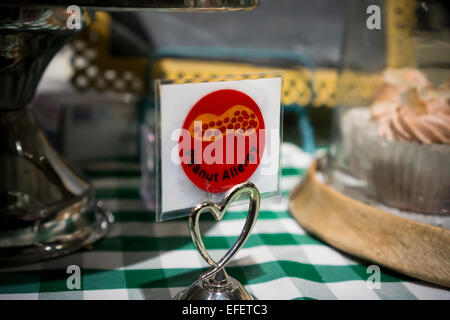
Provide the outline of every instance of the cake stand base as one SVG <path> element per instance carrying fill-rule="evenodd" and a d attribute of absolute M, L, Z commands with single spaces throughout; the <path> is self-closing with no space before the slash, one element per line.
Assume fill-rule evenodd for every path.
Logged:
<path fill-rule="evenodd" d="M 317 160 L 311 167 L 301 184 L 294 189 L 290 196 L 289 210 L 304 229 L 334 247 L 353 255 L 415 278 L 450 288 L 450 230 L 420 222 L 390 213 L 358 201 L 339 192 L 317 179 L 318 165 Z"/>

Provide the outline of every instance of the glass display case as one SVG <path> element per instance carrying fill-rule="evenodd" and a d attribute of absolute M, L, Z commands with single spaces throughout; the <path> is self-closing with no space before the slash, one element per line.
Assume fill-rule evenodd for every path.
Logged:
<path fill-rule="evenodd" d="M 440 217 L 450 213 L 450 57 L 449 3 L 442 1 L 388 1 L 349 1 L 348 22 L 343 48 L 341 68 L 337 91 L 338 106 L 335 111 L 333 137 L 327 160 L 326 178 L 329 184 L 341 192 L 358 200 L 391 212 L 422 213 L 425 218 L 433 216 Z"/>

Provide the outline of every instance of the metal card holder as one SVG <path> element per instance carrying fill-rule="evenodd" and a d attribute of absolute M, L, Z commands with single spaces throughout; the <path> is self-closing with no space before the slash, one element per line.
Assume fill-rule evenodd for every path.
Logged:
<path fill-rule="evenodd" d="M 156 211 L 156 221 L 163 221 L 188 216 L 190 235 L 197 250 L 210 267 L 192 285 L 175 296 L 176 300 L 255 300 L 255 296 L 246 290 L 240 282 L 227 274 L 225 268 L 246 242 L 252 231 L 259 213 L 261 198 L 281 197 L 280 153 L 282 134 L 282 112 L 283 72 L 262 72 L 252 74 L 230 75 L 217 78 L 172 80 L 162 79 L 155 81 L 155 108 L 148 122 L 154 124 L 153 130 L 143 126 L 143 154 L 144 184 L 142 190 L 148 208 Z M 247 216 L 243 229 L 235 242 L 220 260 L 214 260 L 205 248 L 200 229 L 199 217 L 206 212 L 211 213 L 216 221 L 220 221 L 231 206 L 245 203 L 248 197 L 249 201 Z M 207 148 L 219 151 L 218 161 L 196 161 L 195 154 L 203 157 Z M 207 138 L 210 127 L 217 131 L 217 145 L 213 144 L 214 139 L 203 139 L 203 132 Z M 224 157 L 230 149 L 232 162 L 225 162 Z M 239 159 L 236 151 L 238 147 L 245 155 Z M 238 141 L 236 135 L 241 135 L 242 144 Z M 222 140 L 231 135 L 231 140 Z M 191 143 L 185 147 L 185 140 Z M 152 185 L 156 188 L 146 188 Z"/>
<path fill-rule="evenodd" d="M 189 229 L 191 237 L 197 249 L 202 257 L 211 267 L 209 270 L 202 274 L 198 280 L 188 288 L 181 292 L 175 296 L 175 300 L 256 300 L 256 298 L 244 288 L 240 282 L 228 275 L 224 268 L 243 246 L 250 235 L 259 214 L 261 197 L 257 187 L 252 183 L 246 182 L 235 186 L 230 190 L 222 201 L 217 204 L 210 202 L 203 202 L 193 209 L 189 217 Z M 203 212 L 211 212 L 216 221 L 221 221 L 229 206 L 243 194 L 248 194 L 250 200 L 247 218 L 245 224 L 241 233 L 233 245 L 219 261 L 217 262 L 210 256 L 204 245 L 201 234 L 199 224 L 199 217 Z"/>

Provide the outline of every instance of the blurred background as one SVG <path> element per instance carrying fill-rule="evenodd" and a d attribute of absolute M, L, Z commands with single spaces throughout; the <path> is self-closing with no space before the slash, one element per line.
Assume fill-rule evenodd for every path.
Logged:
<path fill-rule="evenodd" d="M 241 74 L 272 70 L 283 70 L 285 74 L 283 100 L 285 108 L 284 119 L 284 140 L 297 144 L 307 152 L 314 152 L 315 148 L 326 145 L 329 134 L 331 110 L 335 103 L 337 74 L 344 31 L 344 23 L 347 1 L 324 0 L 316 2 L 293 0 L 261 1 L 255 10 L 237 12 L 195 13 L 130 12 L 110 13 L 97 11 L 90 26 L 79 34 L 57 54 L 47 69 L 39 86 L 34 103 L 34 110 L 40 124 L 53 145 L 69 161 L 78 165 L 98 159 L 119 158 L 133 159 L 139 156 L 139 126 L 150 121 L 153 104 L 153 81 L 158 78 L 182 79 L 187 78 L 198 81 L 224 74 Z"/>
<path fill-rule="evenodd" d="M 173 239 L 159 232 L 163 226 L 151 229 L 144 222 L 154 222 L 156 174 L 154 83 L 156 79 L 170 79 L 174 83 L 213 81 L 230 74 L 235 79 L 257 78 L 257 72 L 284 71 L 282 99 L 284 111 L 282 158 L 282 200 L 276 200 L 263 210 L 267 216 L 277 214 L 277 220 L 289 218 L 297 229 L 299 222 L 305 230 L 321 237 L 335 230 L 332 246 L 420 279 L 449 286 L 448 234 L 435 230 L 434 226 L 450 228 L 449 210 L 450 170 L 449 144 L 450 40 L 449 3 L 442 0 L 319 0 L 260 0 L 254 10 L 200 13 L 145 11 L 92 11 L 82 17 L 88 26 L 74 35 L 55 56 L 43 75 L 30 108 L 25 108 L 46 61 L 69 36 L 65 19 L 69 14 L 65 9 L 44 11 L 15 9 L 0 11 L 0 46 L 3 64 L 12 68 L 0 68 L 4 85 L 0 91 L 2 112 L 1 131 L 6 133 L 0 154 L 3 183 L 1 190 L 0 231 L 0 261 L 43 259 L 73 251 L 103 236 L 115 218 L 101 203 L 111 207 L 118 222 L 110 237 L 97 247 L 123 251 L 146 250 L 155 243 L 138 240 L 113 242 L 122 236 L 145 234 L 150 239 Z M 367 223 L 368 212 L 377 217 L 390 217 L 376 213 L 374 208 L 426 223 L 413 233 L 406 222 Z M 47 143 L 39 127 L 59 154 L 93 180 L 91 185 L 62 161 Z M 347 216 L 352 213 L 350 231 L 345 232 L 329 214 Z M 311 212 L 324 215 L 315 229 L 304 222 Z M 379 259 L 379 252 L 396 252 L 394 261 Z M 130 265 L 155 258 L 144 255 L 126 262 Z M 184 4 L 216 4 L 220 1 L 179 1 Z M 380 245 L 353 249 L 348 248 L 363 242 Z M 120 223 L 131 221 L 133 226 L 122 232 Z M 406 119 L 406 130 L 399 123 L 397 112 Z M 353 221 L 358 211 L 363 218 L 358 226 Z M 310 238 L 302 238 L 296 245 L 309 244 Z M 379 232 L 379 242 L 373 242 L 373 230 Z M 361 288 L 366 289 L 365 275 L 362 271 Z M 443 272 L 431 278 L 429 270 Z M 105 262 L 98 258 L 97 266 L 100 270 Z M 30 258 L 30 246 L 37 253 Z M 427 265 L 421 271 L 419 261 Z M 122 267 L 124 260 L 112 267 Z M 341 197 L 336 191 L 352 199 Z M 402 253 L 394 248 L 398 244 Z"/>

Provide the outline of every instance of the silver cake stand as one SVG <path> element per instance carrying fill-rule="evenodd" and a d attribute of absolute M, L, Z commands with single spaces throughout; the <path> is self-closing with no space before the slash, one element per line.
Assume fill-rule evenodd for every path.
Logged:
<path fill-rule="evenodd" d="M 92 185 L 79 173 L 65 163 L 50 145 L 42 131 L 38 126 L 30 108 L 34 93 L 45 68 L 56 53 L 79 29 L 68 28 L 67 21 L 72 14 L 67 8 L 75 4 L 81 8 L 80 26 L 84 27 L 89 22 L 89 17 L 82 9 L 89 8 L 112 10 L 137 10 L 154 9 L 172 11 L 207 11 L 252 9 L 258 0 L 231 0 L 197 1 L 174 0 L 170 1 L 152 0 L 75 0 L 71 1 L 59 0 L 2 0 L 0 6 L 0 267 L 10 265 L 29 263 L 55 257 L 80 249 L 104 236 L 114 219 L 110 211 L 95 199 Z"/>

